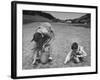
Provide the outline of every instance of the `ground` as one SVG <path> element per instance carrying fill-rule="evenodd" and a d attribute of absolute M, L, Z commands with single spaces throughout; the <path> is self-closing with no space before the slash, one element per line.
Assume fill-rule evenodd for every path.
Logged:
<path fill-rule="evenodd" d="M 90 35 L 90 28 L 86 28 L 80 25 L 79 27 L 79 24 L 77 28 L 77 26 L 70 25 L 66 23 L 51 23 L 53 28 L 55 31 L 55 39 L 51 46 L 52 46 L 52 55 L 51 55 L 53 58 L 52 64 L 48 64 L 44 65 L 40 64 L 39 65 L 34 67 L 32 64 L 32 55 L 34 54 L 32 50 L 33 46 L 33 44 L 34 43 L 30 42 L 33 37 L 34 30 L 39 24 L 39 22 L 33 22 L 35 23 L 24 24 L 23 27 L 22 36 L 23 34 L 22 41 L 22 68 L 25 69 L 30 69 L 45 68 L 54 68 L 69 67 L 75 67 L 84 66 L 88 66 L 92 65 L 89 63 L 91 63 L 90 56 L 91 58 L 90 41 L 91 43 L 90 38 L 91 40 Z M 79 45 L 84 46 L 84 49 L 86 52 L 88 54 L 84 63 L 75 64 L 71 62 L 65 65 L 64 62 L 65 58 L 67 54 L 70 50 L 70 47 L 72 43 L 73 42 L 75 41 L 79 43 Z"/>

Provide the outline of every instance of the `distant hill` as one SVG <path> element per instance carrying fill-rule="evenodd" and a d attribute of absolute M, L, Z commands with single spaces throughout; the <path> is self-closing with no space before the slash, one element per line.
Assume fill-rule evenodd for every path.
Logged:
<path fill-rule="evenodd" d="M 23 24 L 34 22 L 51 22 L 53 21 L 49 19 L 38 15 L 33 16 L 29 15 L 23 15 Z"/>
<path fill-rule="evenodd" d="M 91 15 L 89 14 L 85 14 L 85 15 L 78 18 L 73 19 L 69 19 L 63 20 L 58 19 L 52 15 L 48 13 L 41 11 L 36 11 L 24 10 L 23 13 L 23 24 L 34 22 L 56 22 L 67 23 L 65 22 L 76 23 L 74 24 L 78 23 L 79 25 L 79 23 L 83 24 L 87 24 L 90 25 L 91 21 Z"/>
<path fill-rule="evenodd" d="M 37 22 L 46 22 L 47 21 L 48 22 L 57 21 L 55 17 L 48 13 L 47 13 L 40 11 L 25 11 L 27 10 L 23 11 L 23 23 L 26 24 L 24 23 Z"/>
<path fill-rule="evenodd" d="M 91 27 L 90 22 L 91 24 L 91 14 L 86 14 L 78 18 L 72 19 L 66 19 L 65 21 L 66 23 L 70 23 L 70 25 L 79 27 L 82 26 L 80 27 L 90 28 Z"/>
<path fill-rule="evenodd" d="M 79 23 L 90 24 L 91 19 L 91 15 L 90 14 L 86 14 L 86 15 L 80 17 L 72 20 L 72 23 Z"/>

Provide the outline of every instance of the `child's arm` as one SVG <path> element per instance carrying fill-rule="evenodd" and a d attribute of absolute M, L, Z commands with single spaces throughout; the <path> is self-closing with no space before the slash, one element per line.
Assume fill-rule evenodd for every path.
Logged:
<path fill-rule="evenodd" d="M 85 52 L 83 47 L 81 45 L 80 48 L 80 53 L 82 54 L 77 57 L 86 57 L 87 55 L 87 53 Z"/>
<path fill-rule="evenodd" d="M 72 49 L 67 55 L 65 59 L 64 64 L 66 64 L 69 60 L 70 62 L 71 57 Z"/>
<path fill-rule="evenodd" d="M 84 48 L 82 48 L 83 55 L 84 57 L 88 55 L 87 54 L 84 50 Z"/>
<path fill-rule="evenodd" d="M 49 44 L 51 44 L 55 39 L 55 34 L 53 30 L 51 30 L 50 35 L 50 40 Z"/>

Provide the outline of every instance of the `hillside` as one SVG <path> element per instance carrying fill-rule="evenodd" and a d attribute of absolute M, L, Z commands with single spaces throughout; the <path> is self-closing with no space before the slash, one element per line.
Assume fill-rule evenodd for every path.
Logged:
<path fill-rule="evenodd" d="M 23 15 L 23 24 L 34 22 L 51 22 L 53 21 L 49 19 L 39 15 L 33 15 L 35 16 L 29 15 Z"/>
<path fill-rule="evenodd" d="M 51 15 L 51 14 L 40 11 L 25 11 L 27 10 L 23 11 L 23 23 L 26 24 L 24 23 L 37 22 L 49 22 L 56 21 L 56 18 Z"/>
<path fill-rule="evenodd" d="M 86 15 L 80 17 L 72 20 L 72 23 L 79 23 L 90 24 L 91 19 L 91 15 L 90 14 L 86 14 Z"/>

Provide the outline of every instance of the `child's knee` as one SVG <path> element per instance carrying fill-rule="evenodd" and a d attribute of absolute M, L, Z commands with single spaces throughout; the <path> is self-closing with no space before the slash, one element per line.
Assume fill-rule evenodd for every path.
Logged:
<path fill-rule="evenodd" d="M 74 63 L 79 63 L 80 62 L 79 58 L 76 57 L 73 59 Z"/>

